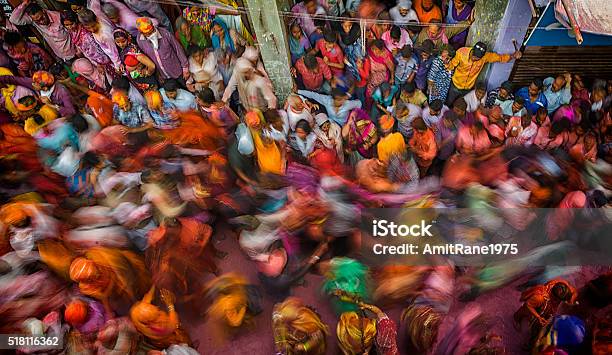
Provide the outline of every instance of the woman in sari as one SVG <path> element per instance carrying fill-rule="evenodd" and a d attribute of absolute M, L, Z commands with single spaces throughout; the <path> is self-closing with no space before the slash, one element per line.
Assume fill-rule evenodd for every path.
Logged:
<path fill-rule="evenodd" d="M 78 20 L 76 13 L 69 11 L 63 11 L 61 17 L 62 24 L 63 24 L 69 32 L 72 44 L 82 53 L 84 57 L 90 60 L 94 65 L 103 66 L 108 73 L 113 73 L 114 69 L 110 59 L 100 47 L 89 31 L 85 30 Z"/>
<path fill-rule="evenodd" d="M 283 175 L 285 170 L 285 160 L 284 153 L 279 144 L 271 138 L 263 136 L 264 117 L 260 110 L 252 110 L 247 113 L 245 117 L 246 124 L 250 131 L 255 149 L 256 159 L 261 173 L 269 173 Z"/>
<path fill-rule="evenodd" d="M 305 163 L 314 150 L 315 144 L 317 137 L 306 120 L 301 120 L 296 125 L 295 132 L 291 133 L 288 140 L 288 143 L 293 152 L 292 157 L 299 162 Z"/>
<path fill-rule="evenodd" d="M 364 47 L 362 45 L 361 29 L 359 23 L 347 20 L 341 23 L 340 39 L 339 43 L 344 53 L 346 59 L 349 63 L 347 66 L 348 71 L 354 78 L 355 82 L 360 82 L 362 79 L 357 66 L 357 59 L 363 59 L 365 55 Z M 345 13 L 343 17 L 351 18 L 350 13 Z"/>
<path fill-rule="evenodd" d="M 74 61 L 72 65 L 72 70 L 80 75 L 88 81 L 89 87 L 92 90 L 101 94 L 109 92 L 111 88 L 110 82 L 110 78 L 106 74 L 102 72 L 96 67 L 93 64 L 89 59 L 85 58 L 79 58 Z"/>
<path fill-rule="evenodd" d="M 152 303 L 155 297 L 155 287 L 153 286 L 145 295 L 141 301 L 135 303 L 130 310 L 130 318 L 136 329 L 145 336 L 145 347 L 160 350 L 166 349 L 173 344 L 191 344 L 188 333 L 180 326 L 179 316 L 174 307 L 175 299 L 174 295 L 169 291 L 165 289 L 160 290 L 160 297 L 162 302 L 166 308 L 167 312 Z"/>
<path fill-rule="evenodd" d="M 314 132 L 317 137 L 316 145 L 319 144 L 325 148 L 334 151 L 336 154 L 340 163 L 344 163 L 344 155 L 342 133 L 342 128 L 329 119 L 326 114 L 320 113 L 315 116 L 315 123 Z"/>
<path fill-rule="evenodd" d="M 311 49 L 311 45 L 310 42 L 297 22 L 293 22 L 290 26 L 289 46 L 291 57 L 292 63 L 293 65 Z"/>
<path fill-rule="evenodd" d="M 245 39 L 233 29 L 228 28 L 227 24 L 223 20 L 219 18 L 215 18 L 212 22 L 211 31 L 210 35 L 213 49 L 217 49 L 220 48 L 231 54 L 236 53 L 237 47 L 240 46 L 244 47 L 248 44 Z"/>
<path fill-rule="evenodd" d="M 148 90 L 158 88 L 159 84 L 155 75 L 156 67 L 152 60 L 139 49 L 132 36 L 124 29 L 119 28 L 113 31 L 113 36 L 120 60 L 125 65 L 125 73 L 133 84 L 142 93 Z"/>
<path fill-rule="evenodd" d="M 342 137 L 347 143 L 345 150 L 349 155 L 349 159 L 352 166 L 355 166 L 361 159 L 368 159 L 372 157 L 374 152 L 374 147 L 379 138 L 375 124 L 370 119 L 368 115 L 364 110 L 356 109 L 351 112 L 348 118 L 347 123 L 342 129 Z"/>
<path fill-rule="evenodd" d="M 468 4 L 466 0 L 452 0 L 448 2 L 448 10 L 445 23 L 454 25 L 471 20 L 473 7 L 469 4 Z M 458 49 L 464 46 L 466 42 L 467 37 L 468 29 L 465 30 L 455 35 L 450 38 L 449 43 L 451 45 L 456 49 Z"/>
<path fill-rule="evenodd" d="M 325 339 L 328 333 L 328 328 L 322 321 L 317 313 L 311 308 L 304 305 L 300 299 L 294 297 L 290 297 L 283 302 L 275 305 L 273 311 L 272 318 L 275 347 L 278 354 L 289 355 L 305 354 L 312 355 L 325 354 L 326 344 Z"/>
<path fill-rule="evenodd" d="M 209 46 L 210 41 L 206 33 L 202 29 L 202 28 L 196 25 L 193 25 L 189 22 L 184 18 L 184 17 L 180 16 L 176 19 L 175 26 L 176 29 L 175 36 L 185 51 L 187 51 L 190 46 L 194 45 L 200 48 L 204 48 Z"/>
<path fill-rule="evenodd" d="M 419 167 L 421 177 L 424 176 L 432 163 L 438 151 L 433 131 L 427 127 L 422 118 L 418 117 L 412 122 L 413 130 L 413 135 L 408 144 L 410 148 L 415 154 L 417 164 Z"/>
<path fill-rule="evenodd" d="M 359 314 L 356 312 L 352 311 L 350 312 L 341 313 L 337 326 L 336 333 L 338 340 L 338 344 L 343 353 L 347 355 L 360 354 L 369 354 L 373 346 L 376 335 L 376 320 L 366 317 L 365 314 Z"/>
<path fill-rule="evenodd" d="M 373 100 L 372 101 L 372 96 L 376 88 L 377 88 L 384 82 L 392 83 L 392 79 L 394 76 L 394 61 L 391 52 L 387 50 L 383 40 L 375 40 L 372 44 L 368 51 L 368 56 L 370 63 L 370 73 L 366 90 L 366 109 L 371 108 Z"/>

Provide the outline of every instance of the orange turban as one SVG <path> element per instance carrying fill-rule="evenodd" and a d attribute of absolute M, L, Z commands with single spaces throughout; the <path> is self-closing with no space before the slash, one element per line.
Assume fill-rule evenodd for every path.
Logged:
<path fill-rule="evenodd" d="M 123 92 L 118 91 L 114 93 L 112 97 L 112 102 L 120 107 L 122 107 L 128 104 L 129 100 L 128 96 Z"/>
<path fill-rule="evenodd" d="M 74 300 L 68 304 L 64 312 L 64 317 L 67 322 L 71 325 L 79 325 L 83 324 L 86 320 L 88 312 L 88 305 L 81 300 Z"/>
<path fill-rule="evenodd" d="M 97 268 L 94 262 L 82 257 L 78 257 L 71 263 L 69 273 L 70 277 L 73 281 L 78 282 L 90 279 L 94 277 L 98 274 Z"/>
<path fill-rule="evenodd" d="M 261 111 L 255 109 L 248 112 L 245 116 L 245 121 L 248 127 L 254 127 L 262 123 L 263 120 Z"/>
<path fill-rule="evenodd" d="M 161 94 L 156 90 L 150 90 L 145 93 L 145 97 L 147 104 L 150 109 L 157 110 L 161 109 L 163 100 Z"/>
<path fill-rule="evenodd" d="M 26 204 L 17 202 L 18 203 L 12 203 L 4 205 L 0 210 L 0 221 L 7 225 L 12 225 L 17 224 L 22 221 L 26 219 L 29 215 L 26 211 Z"/>
<path fill-rule="evenodd" d="M 46 71 L 37 71 L 33 74 L 32 79 L 33 83 L 39 84 L 40 86 L 45 87 L 49 87 L 53 85 L 55 80 L 54 75 Z"/>
<path fill-rule="evenodd" d="M 154 27 L 150 18 L 145 17 L 141 17 L 136 20 L 136 24 L 137 28 L 141 33 L 146 34 L 151 33 L 154 29 Z"/>
<path fill-rule="evenodd" d="M 379 122 L 381 129 L 385 130 L 386 131 L 392 129 L 393 126 L 395 122 L 395 120 L 391 115 L 385 114 L 387 115 L 384 115 L 379 118 Z"/>

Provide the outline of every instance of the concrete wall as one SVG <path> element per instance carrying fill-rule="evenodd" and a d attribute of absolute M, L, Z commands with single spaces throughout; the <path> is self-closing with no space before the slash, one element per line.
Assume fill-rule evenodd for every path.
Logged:
<path fill-rule="evenodd" d="M 288 0 L 245 0 L 244 3 L 248 10 L 250 22 L 254 30 L 257 44 L 266 70 L 274 86 L 275 92 L 279 100 L 279 105 L 282 105 L 287 96 L 291 93 L 292 86 L 292 82 L 290 70 L 290 57 L 289 55 L 287 31 L 283 18 L 280 16 L 278 11 L 290 11 Z"/>
<path fill-rule="evenodd" d="M 514 53 L 514 48 L 511 39 L 516 38 L 519 48 L 523 40 L 532 17 L 530 6 L 527 0 L 480 0 L 476 2 L 475 15 L 476 20 L 471 26 L 467 41 L 467 45 L 472 45 L 477 42 L 481 41 L 487 44 L 490 50 L 499 53 Z M 488 90 L 496 88 L 504 81 L 508 79 L 515 61 L 504 64 L 500 63 L 489 65 L 487 69 L 482 71 L 480 79 L 488 81 Z"/>

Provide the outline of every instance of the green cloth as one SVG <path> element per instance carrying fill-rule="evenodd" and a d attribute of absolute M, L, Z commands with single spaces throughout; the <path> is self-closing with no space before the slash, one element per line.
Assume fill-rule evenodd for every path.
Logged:
<path fill-rule="evenodd" d="M 336 290 L 340 290 L 352 295 L 356 296 L 367 303 L 369 297 L 368 286 L 368 268 L 363 264 L 353 259 L 342 257 L 337 257 L 331 260 L 331 267 L 329 272 L 326 276 L 326 280 L 323 284 L 323 291 L 330 296 Z M 357 304 L 341 301 L 335 297 L 331 301 L 334 308 L 338 314 L 351 311 L 359 311 Z"/>
<path fill-rule="evenodd" d="M 210 47 L 210 42 L 208 36 L 204 33 L 200 27 L 192 25 L 191 28 L 191 42 L 188 41 L 184 34 L 177 31 L 179 41 L 184 49 L 187 51 L 190 45 L 195 45 L 201 48 Z"/>

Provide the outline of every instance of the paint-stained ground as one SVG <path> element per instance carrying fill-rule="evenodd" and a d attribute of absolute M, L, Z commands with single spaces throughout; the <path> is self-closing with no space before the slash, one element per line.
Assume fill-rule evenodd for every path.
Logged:
<path fill-rule="evenodd" d="M 263 302 L 263 312 L 254 319 L 252 325 L 222 343 L 210 328 L 206 321 L 198 318 L 183 320 L 193 339 L 197 344 L 199 353 L 210 355 L 269 355 L 274 354 L 271 320 L 273 302 L 264 293 Z M 529 354 L 522 348 L 527 336 L 526 332 L 518 333 L 513 326 L 512 315 L 520 305 L 519 301 L 520 293 L 516 288 L 520 281 L 480 296 L 473 301 L 482 307 L 489 322 L 492 326 L 491 333 L 501 336 L 506 348 L 507 354 Z M 314 274 L 307 274 L 305 285 L 292 288 L 292 295 L 299 297 L 307 304 L 315 308 L 329 328 L 330 334 L 327 341 L 328 347 L 327 354 L 340 354 L 336 341 L 335 331 L 337 319 L 327 298 L 321 295 L 320 288 L 322 277 Z M 229 272 L 237 272 L 255 284 L 259 284 L 252 262 L 241 252 L 235 236 L 232 232 L 222 232 L 218 231 L 213 239 L 216 246 L 229 254 L 223 259 L 218 261 L 222 273 Z M 405 329 L 400 321 L 402 306 L 383 310 L 399 325 L 398 340 L 401 354 L 415 354 L 407 342 Z M 610 270 L 610 267 L 583 267 L 581 271 L 575 273 L 566 279 L 578 288 L 599 273 Z M 454 323 L 455 318 L 466 304 L 455 299 L 450 312 L 440 327 L 441 333 Z"/>

